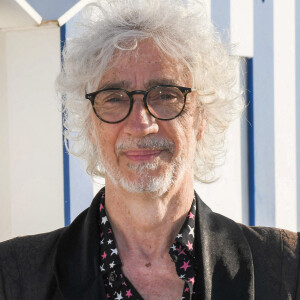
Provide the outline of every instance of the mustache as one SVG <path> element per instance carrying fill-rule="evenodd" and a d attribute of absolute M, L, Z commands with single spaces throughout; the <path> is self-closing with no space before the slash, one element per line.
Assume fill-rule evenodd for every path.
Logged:
<path fill-rule="evenodd" d="M 115 147 L 117 155 L 121 152 L 128 151 L 134 149 L 142 149 L 159 150 L 163 150 L 167 151 L 171 153 L 174 153 L 175 146 L 174 142 L 171 141 L 164 138 L 150 137 L 146 137 L 142 138 L 129 138 L 125 140 L 121 141 L 123 140 L 117 142 Z"/>

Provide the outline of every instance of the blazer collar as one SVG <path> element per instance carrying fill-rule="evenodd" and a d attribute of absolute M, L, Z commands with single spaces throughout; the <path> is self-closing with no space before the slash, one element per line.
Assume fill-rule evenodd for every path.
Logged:
<path fill-rule="evenodd" d="M 58 242 L 54 264 L 54 271 L 58 286 L 62 294 L 65 299 L 106 299 L 104 285 L 99 271 L 100 257 L 99 259 L 100 236 L 98 221 L 98 213 L 100 197 L 99 192 L 91 204 L 90 208 L 86 210 L 82 213 L 68 226 Z"/>
<path fill-rule="evenodd" d="M 196 247 L 196 253 L 198 253 L 199 268 L 196 290 L 197 299 L 205 300 L 211 299 L 218 300 L 231 299 L 229 300 L 240 299 L 254 299 L 254 279 L 253 262 L 250 247 L 238 224 L 231 220 L 223 216 L 213 212 L 196 194 L 197 208 L 197 221 L 196 226 L 197 230 Z"/>

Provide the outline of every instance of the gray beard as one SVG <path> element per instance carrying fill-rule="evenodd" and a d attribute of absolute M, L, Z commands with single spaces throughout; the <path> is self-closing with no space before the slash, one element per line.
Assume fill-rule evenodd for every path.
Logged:
<path fill-rule="evenodd" d="M 135 180 L 131 180 L 122 174 L 119 169 L 113 169 L 108 161 L 103 162 L 105 173 L 116 187 L 119 185 L 125 190 L 131 193 L 146 193 L 150 196 L 160 196 L 166 193 L 184 173 L 186 166 L 182 166 L 181 162 L 182 160 L 180 156 L 170 162 L 171 168 L 169 167 L 163 175 L 153 175 L 153 172 L 159 168 L 159 160 L 155 160 L 150 163 L 142 163 L 134 164 L 128 163 L 127 167 L 136 173 Z M 122 151 L 134 147 L 142 149 L 144 148 L 155 149 L 163 149 L 173 154 L 174 152 L 174 143 L 170 141 L 161 138 L 159 139 L 145 137 L 142 139 L 128 139 L 125 141 L 120 141 L 116 146 L 116 150 L 117 156 Z M 100 148 L 98 152 L 102 157 Z"/>
<path fill-rule="evenodd" d="M 179 169 L 181 159 L 177 159 L 177 161 L 172 162 L 171 168 L 165 174 L 158 176 L 150 174 L 160 166 L 158 162 L 147 163 L 133 164 L 128 164 L 128 168 L 135 172 L 136 172 L 136 177 L 137 179 L 133 181 L 122 175 L 120 171 L 110 172 L 110 170 L 106 170 L 106 173 L 110 179 L 115 185 L 119 185 L 125 190 L 131 193 L 143 193 L 152 194 L 158 196 L 165 194 L 174 185 L 180 174 L 178 173 L 184 174 L 183 170 L 179 171 L 180 167 Z"/>

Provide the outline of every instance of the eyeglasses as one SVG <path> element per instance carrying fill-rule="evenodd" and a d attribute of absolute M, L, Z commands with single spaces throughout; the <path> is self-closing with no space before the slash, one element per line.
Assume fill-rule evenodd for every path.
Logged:
<path fill-rule="evenodd" d="M 132 110 L 134 100 L 132 95 L 142 94 L 144 105 L 150 115 L 159 120 L 171 120 L 179 116 L 184 109 L 186 102 L 186 95 L 196 90 L 191 88 L 169 85 L 158 85 L 160 86 L 155 86 L 145 91 L 141 90 L 129 91 L 117 88 L 107 88 L 91 93 L 85 95 L 86 99 L 90 100 L 94 111 L 97 117 L 104 122 L 113 124 L 121 122 L 129 116 Z"/>

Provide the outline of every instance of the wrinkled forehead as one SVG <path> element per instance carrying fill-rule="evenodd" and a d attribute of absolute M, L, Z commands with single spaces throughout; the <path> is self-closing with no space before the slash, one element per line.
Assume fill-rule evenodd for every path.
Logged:
<path fill-rule="evenodd" d="M 159 47 L 149 40 L 147 40 L 138 42 L 135 49 L 125 50 L 117 49 L 114 54 L 111 62 L 108 68 L 100 80 L 99 87 L 101 87 L 108 82 L 115 81 L 126 81 L 136 83 L 142 79 L 146 87 L 148 82 L 155 82 L 161 79 L 163 84 L 170 84 L 187 85 L 190 81 L 189 73 L 185 65 L 177 59 L 171 57 L 162 51 Z"/>

